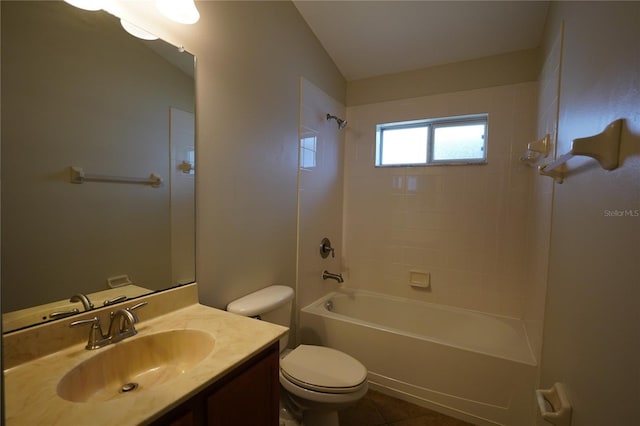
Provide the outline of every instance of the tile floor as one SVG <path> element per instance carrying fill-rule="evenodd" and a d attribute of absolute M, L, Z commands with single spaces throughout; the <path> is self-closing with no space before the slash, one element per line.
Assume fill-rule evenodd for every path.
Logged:
<path fill-rule="evenodd" d="M 472 424 L 436 412 L 383 394 L 376 391 L 370 390 L 366 396 L 356 405 L 339 412 L 339 418 L 340 426 L 473 426 Z"/>

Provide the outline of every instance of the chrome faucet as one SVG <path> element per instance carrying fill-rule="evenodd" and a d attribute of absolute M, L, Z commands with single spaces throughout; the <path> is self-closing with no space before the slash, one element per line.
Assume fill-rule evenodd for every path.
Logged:
<path fill-rule="evenodd" d="M 133 306 L 115 311 L 110 313 L 109 335 L 112 343 L 115 343 L 129 337 L 136 335 L 137 331 L 135 328 L 135 324 L 139 322 L 137 315 L 133 311 L 146 305 L 147 305 L 147 302 L 142 302 Z"/>
<path fill-rule="evenodd" d="M 139 322 L 137 315 L 133 311 L 146 305 L 148 302 L 142 302 L 133 306 L 115 311 L 110 313 L 109 335 L 112 343 L 115 343 L 129 337 L 136 335 L 137 331 L 135 328 L 135 324 Z"/>
<path fill-rule="evenodd" d="M 142 302 L 131 307 L 118 310 L 110 313 L 110 323 L 107 334 L 103 333 L 100 322 L 100 318 L 96 316 L 92 318 L 72 322 L 69 326 L 74 327 L 82 325 L 91 325 L 88 342 L 85 348 L 88 350 L 94 350 L 105 346 L 111 343 L 115 343 L 137 334 L 137 330 L 135 328 L 135 324 L 139 322 L 138 318 L 132 311 L 146 305 L 148 302 Z"/>
<path fill-rule="evenodd" d="M 114 343 L 137 334 L 137 330 L 135 328 L 135 324 L 139 322 L 138 318 L 134 313 L 127 309 L 120 309 L 110 314 L 111 321 L 109 328 L 109 334 L 112 343 Z"/>
<path fill-rule="evenodd" d="M 345 281 L 344 280 L 341 274 L 337 274 L 331 273 L 326 270 L 324 270 L 322 276 L 323 280 L 330 279 L 336 280 L 338 283 L 342 283 Z"/>
<path fill-rule="evenodd" d="M 83 305 L 85 311 L 93 310 L 94 306 L 86 295 L 82 293 L 76 293 L 71 297 L 69 301 L 72 302 L 81 302 Z"/>

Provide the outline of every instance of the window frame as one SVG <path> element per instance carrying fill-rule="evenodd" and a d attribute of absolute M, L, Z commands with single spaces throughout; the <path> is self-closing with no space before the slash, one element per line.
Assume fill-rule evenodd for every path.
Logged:
<path fill-rule="evenodd" d="M 488 164 L 488 157 L 487 153 L 488 141 L 489 113 L 436 118 L 377 124 L 376 128 L 375 167 L 405 167 L 451 165 L 477 165 Z M 446 159 L 436 160 L 433 159 L 433 152 L 435 140 L 435 128 L 452 127 L 463 125 L 476 125 L 478 124 L 484 125 L 484 131 L 483 158 Z M 426 162 L 391 164 L 382 164 L 382 156 L 384 144 L 384 132 L 388 130 L 416 128 L 426 127 L 427 131 L 426 152 Z"/>

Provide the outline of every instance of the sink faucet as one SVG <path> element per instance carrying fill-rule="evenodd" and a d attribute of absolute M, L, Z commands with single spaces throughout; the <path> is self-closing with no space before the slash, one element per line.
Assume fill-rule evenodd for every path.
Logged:
<path fill-rule="evenodd" d="M 71 297 L 69 301 L 72 302 L 81 302 L 83 305 L 85 311 L 88 311 L 94 308 L 94 306 L 86 295 L 82 293 L 76 293 Z"/>
<path fill-rule="evenodd" d="M 91 325 L 87 346 L 86 344 L 85 349 L 90 350 L 98 349 L 107 345 L 111 342 L 110 336 L 104 334 L 101 327 L 100 323 L 100 319 L 98 316 L 88 319 L 80 320 L 70 323 L 69 327 L 74 327 L 82 325 Z"/>
<path fill-rule="evenodd" d="M 127 309 L 120 309 L 111 313 L 110 316 L 111 320 L 109 328 L 109 334 L 112 343 L 114 343 L 137 334 L 137 330 L 135 328 L 135 324 L 139 322 L 138 318 L 134 313 Z"/>
<path fill-rule="evenodd" d="M 133 311 L 146 305 L 148 302 L 142 302 L 133 306 L 115 311 L 116 312 L 111 312 L 110 316 L 109 335 L 112 343 L 115 343 L 129 337 L 136 335 L 137 331 L 135 328 L 135 324 L 139 322 L 137 315 Z"/>
<path fill-rule="evenodd" d="M 344 280 L 341 274 L 337 274 L 331 273 L 326 270 L 324 270 L 322 276 L 323 280 L 330 279 L 336 280 L 338 283 L 342 283 L 345 281 Z"/>
<path fill-rule="evenodd" d="M 112 343 L 118 342 L 128 337 L 134 336 L 137 332 L 134 325 L 139 322 L 138 318 L 132 311 L 146 305 L 148 302 L 141 302 L 131 307 L 118 310 L 110 313 L 110 323 L 108 333 L 104 334 L 102 330 L 99 317 L 94 317 L 89 319 L 85 319 L 72 322 L 69 326 L 74 327 L 82 325 L 91 325 L 88 342 L 85 347 L 88 351 L 100 348 Z"/>

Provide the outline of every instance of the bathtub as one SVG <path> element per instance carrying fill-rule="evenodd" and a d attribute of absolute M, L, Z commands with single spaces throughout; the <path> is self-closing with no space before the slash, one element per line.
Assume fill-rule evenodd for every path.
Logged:
<path fill-rule="evenodd" d="M 535 406 L 534 393 L 537 370 L 537 364 L 530 347 L 523 322 L 516 319 L 492 316 L 487 314 L 358 290 L 343 290 L 329 294 L 303 308 L 300 314 L 300 339 L 301 343 L 326 345 L 347 353 L 358 359 L 368 368 L 370 387 L 417 404 L 479 424 L 524 426 L 535 424 Z"/>

